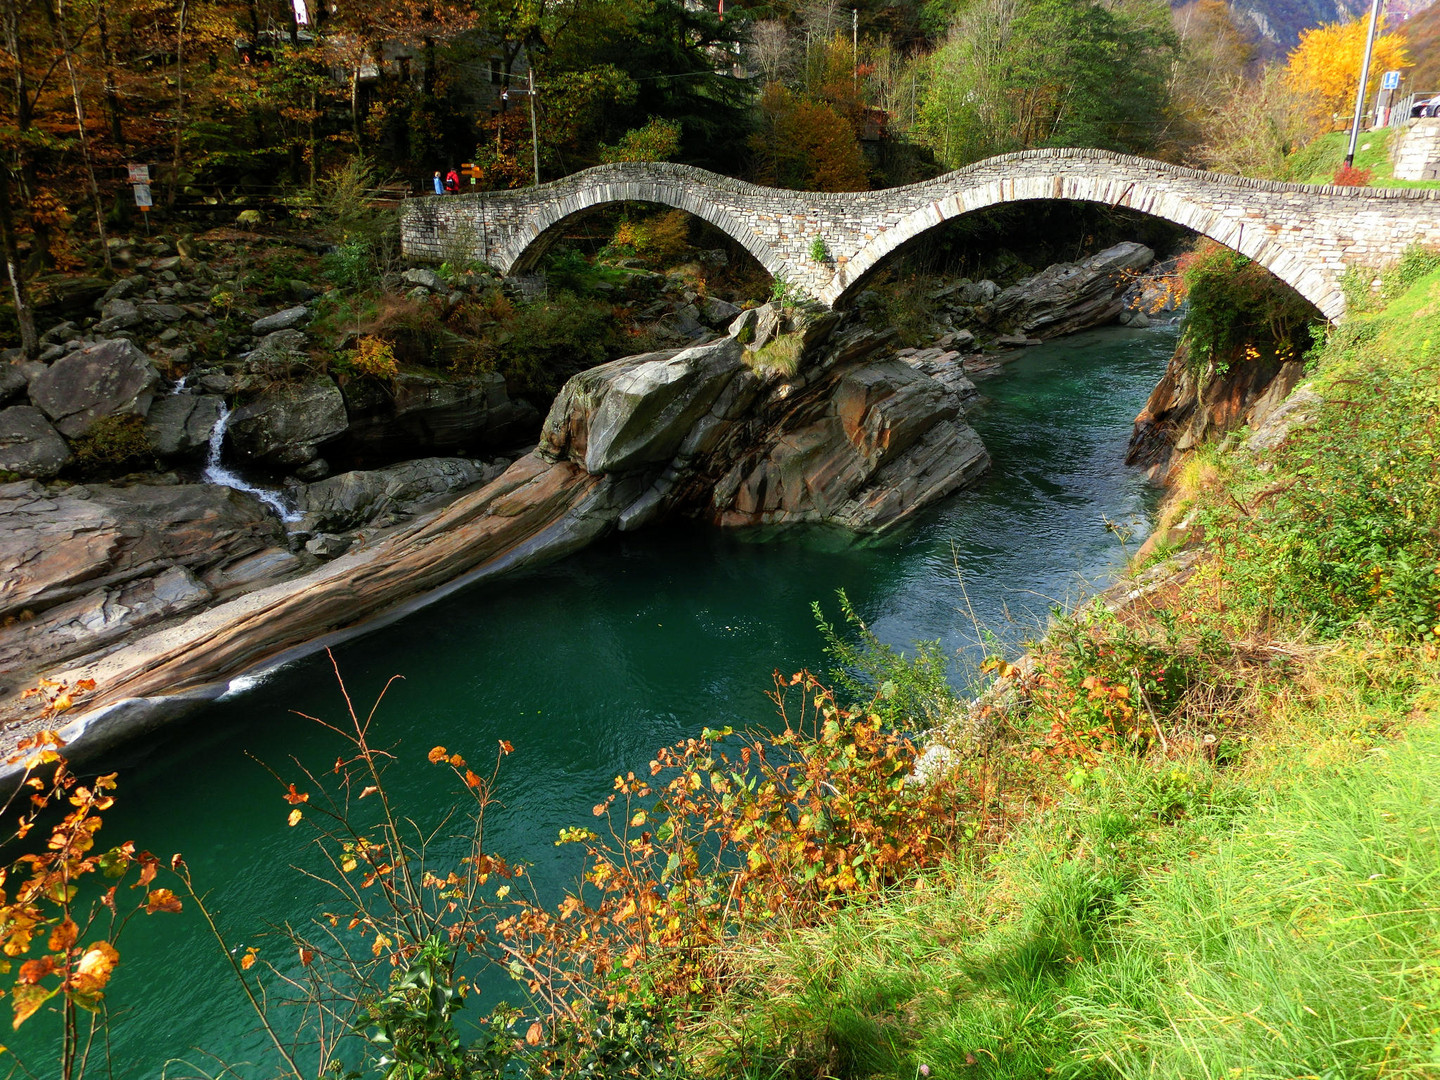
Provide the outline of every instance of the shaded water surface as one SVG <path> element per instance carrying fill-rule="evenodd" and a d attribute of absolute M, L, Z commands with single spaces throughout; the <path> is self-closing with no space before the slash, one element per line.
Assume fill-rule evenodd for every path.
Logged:
<path fill-rule="evenodd" d="M 1094 331 L 1030 350 L 981 387 L 990 401 L 971 415 L 995 461 L 994 473 L 980 487 L 949 499 L 895 536 L 862 545 L 820 530 L 759 537 L 682 525 L 611 539 L 553 566 L 459 594 L 337 651 L 339 664 L 356 703 L 366 708 L 391 675 L 401 675 L 378 713 L 371 741 L 397 749 L 391 790 L 418 819 L 433 818 L 449 801 L 450 789 L 424 755 L 436 743 L 486 761 L 502 738 L 516 747 L 502 773 L 503 808 L 488 822 L 487 847 L 533 864 L 536 881 L 552 888 L 575 873 L 568 850 L 552 845 L 559 827 L 586 823 L 616 773 L 644 767 L 659 746 L 712 726 L 768 724 L 774 712 L 765 695 L 775 669 L 825 668 L 809 604 L 821 599 L 834 617 L 834 590 L 844 588 L 873 629 L 894 645 L 939 638 L 952 653 L 975 649 L 976 621 L 1013 646 L 1028 638 L 1051 608 L 1111 576 L 1125 555 L 1107 520 L 1134 529 L 1131 550 L 1144 537 L 1150 500 L 1139 475 L 1121 464 L 1131 424 L 1175 345 L 1173 329 Z M 290 711 L 340 719 L 343 702 L 324 656 L 285 668 L 266 682 L 204 710 L 121 776 L 120 799 L 100 838 L 112 844 L 128 837 L 163 857 L 182 851 L 234 947 L 257 944 L 278 955 L 280 943 L 260 938 L 268 924 L 307 919 L 329 899 L 290 867 L 308 859 L 303 828 L 289 829 L 279 786 L 257 760 L 294 779 L 292 757 L 323 771 L 341 749 L 335 737 Z M 170 1076 L 219 1073 L 216 1060 L 268 1062 L 253 1019 L 215 944 L 190 909 L 180 916 L 142 917 L 121 940 L 122 959 L 111 993 L 116 1076 L 159 1076 L 171 1058 Z M 482 1013 L 495 998 L 488 994 L 466 1012 Z"/>

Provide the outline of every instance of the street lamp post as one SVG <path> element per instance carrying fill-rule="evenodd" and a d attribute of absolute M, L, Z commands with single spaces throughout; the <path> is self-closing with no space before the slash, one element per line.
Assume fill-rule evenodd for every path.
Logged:
<path fill-rule="evenodd" d="M 1362 119 L 1368 76 L 1381 6 L 1381 0 L 1372 0 L 1372 5 L 1357 94 L 1347 153 L 1345 160 L 1346 167 L 1353 167 L 1360 126 Z"/>

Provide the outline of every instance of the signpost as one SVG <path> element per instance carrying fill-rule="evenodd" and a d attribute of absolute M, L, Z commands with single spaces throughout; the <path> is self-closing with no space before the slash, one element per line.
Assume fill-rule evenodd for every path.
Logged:
<path fill-rule="evenodd" d="M 1386 71 L 1382 76 L 1381 90 L 1393 91 L 1399 88 L 1400 82 L 1400 72 L 1397 70 Z"/>
<path fill-rule="evenodd" d="M 127 165 L 127 179 L 132 185 L 135 203 L 140 210 L 145 221 L 147 236 L 150 231 L 148 219 L 148 214 L 153 205 L 153 201 L 150 185 L 150 173 L 148 164 L 136 164 L 132 163 Z"/>
<path fill-rule="evenodd" d="M 482 175 L 482 169 L 477 165 L 473 163 L 462 163 L 460 171 L 462 175 L 469 177 L 471 186 L 474 186 Z"/>

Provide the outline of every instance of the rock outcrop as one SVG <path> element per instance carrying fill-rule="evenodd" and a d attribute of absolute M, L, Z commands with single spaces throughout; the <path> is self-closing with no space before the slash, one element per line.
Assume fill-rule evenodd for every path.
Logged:
<path fill-rule="evenodd" d="M 1255 360 L 1235 364 L 1224 373 L 1199 369 L 1191 360 L 1191 353 L 1182 341 L 1136 420 L 1125 463 L 1146 468 L 1153 483 L 1167 484 L 1185 455 L 1214 435 L 1249 425 L 1257 426 L 1284 401 L 1303 376 L 1303 363 Z"/>
<path fill-rule="evenodd" d="M 488 484 L 427 513 L 422 504 L 474 484 L 482 475 L 472 462 L 434 460 L 322 479 L 300 491 L 306 555 L 295 555 L 276 522 L 250 497 L 214 487 L 77 488 L 55 495 L 32 481 L 0 487 L 0 571 L 0 614 L 23 615 L 0 635 L 0 657 L 21 685 L 41 674 L 65 682 L 93 678 L 97 684 L 63 732 L 73 756 L 92 755 L 141 728 L 218 695 L 240 673 L 283 661 L 403 613 L 465 584 L 572 551 L 614 528 L 632 528 L 666 514 L 689 514 L 727 525 L 829 522 L 858 530 L 882 530 L 981 474 L 989 458 L 963 419 L 958 394 L 902 361 L 875 356 L 891 336 L 863 329 L 826 340 L 835 317 L 801 321 L 791 332 L 813 344 L 796 375 L 755 373 L 741 343 L 731 336 L 683 350 L 631 357 L 585 372 L 567 384 L 547 416 L 541 445 Z M 21 701 L 14 682 L 0 704 L 0 719 L 36 723 L 34 703 Z M 324 425 L 296 425 L 299 445 L 314 445 Z M 375 532 L 373 527 L 414 512 L 414 522 Z"/>
<path fill-rule="evenodd" d="M 1138 273 L 1154 261 L 1154 252 L 1142 244 L 1125 241 L 1080 262 L 1055 264 L 1038 274 L 1000 292 L 990 303 L 991 319 L 997 325 L 1025 336 L 1051 338 L 1115 321 L 1125 308 L 1125 295 Z"/>
<path fill-rule="evenodd" d="M 425 458 L 374 471 L 350 471 L 298 488 L 294 501 L 302 516 L 298 524 L 300 532 L 336 533 L 364 526 L 388 526 L 410 517 L 436 500 L 477 486 L 482 480 L 483 470 L 470 460 L 455 458 Z"/>
<path fill-rule="evenodd" d="M 0 469 L 14 473 L 20 477 L 45 479 L 54 477 L 72 456 L 68 446 L 39 410 L 29 406 L 13 406 L 0 411 Z"/>

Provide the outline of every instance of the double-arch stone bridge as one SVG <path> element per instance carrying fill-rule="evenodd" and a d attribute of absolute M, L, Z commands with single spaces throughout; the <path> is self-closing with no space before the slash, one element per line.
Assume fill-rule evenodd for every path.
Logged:
<path fill-rule="evenodd" d="M 787 280 L 828 306 L 841 306 L 882 259 L 914 237 L 959 215 L 994 205 L 1037 200 L 1073 200 L 1128 208 L 1164 219 L 1208 237 L 1258 262 L 1309 300 L 1329 319 L 1338 321 L 1346 307 L 1339 280 L 1349 264 L 1380 268 L 1414 243 L 1440 247 L 1440 191 L 1299 185 L 1210 173 L 1107 151 L 1051 148 L 998 156 L 925 182 L 884 190 L 844 193 L 815 193 L 761 187 L 689 166 L 664 163 L 623 163 L 600 166 L 534 188 L 407 200 L 402 209 L 402 245 L 408 258 L 441 260 L 463 250 L 508 274 L 527 273 L 572 219 L 601 206 L 630 201 L 677 207 L 708 221 L 745 247 L 772 276 Z M 817 238 L 824 243 L 824 259 L 815 259 Z"/>

